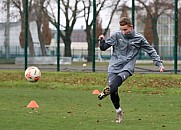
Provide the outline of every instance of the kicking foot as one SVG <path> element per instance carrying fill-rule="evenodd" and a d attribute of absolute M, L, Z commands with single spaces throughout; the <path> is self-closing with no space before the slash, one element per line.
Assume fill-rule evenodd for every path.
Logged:
<path fill-rule="evenodd" d="M 121 111 L 117 113 L 116 118 L 116 123 L 121 123 L 122 122 L 122 118 L 123 112 Z"/>
<path fill-rule="evenodd" d="M 108 86 L 104 88 L 102 92 L 98 95 L 98 99 L 101 100 L 106 97 L 106 96 L 110 94 L 110 87 Z"/>

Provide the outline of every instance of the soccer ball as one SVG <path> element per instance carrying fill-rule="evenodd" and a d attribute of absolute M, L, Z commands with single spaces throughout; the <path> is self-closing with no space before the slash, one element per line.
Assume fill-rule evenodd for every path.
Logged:
<path fill-rule="evenodd" d="M 25 79 L 30 82 L 36 82 L 40 79 L 41 75 L 41 74 L 40 70 L 36 67 L 35 66 L 32 66 L 28 67 L 25 71 Z"/>

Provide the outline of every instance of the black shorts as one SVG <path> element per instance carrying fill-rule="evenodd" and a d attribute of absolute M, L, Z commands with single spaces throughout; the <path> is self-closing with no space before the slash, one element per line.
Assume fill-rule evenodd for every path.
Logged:
<path fill-rule="evenodd" d="M 123 71 L 119 73 L 108 73 L 108 84 L 109 86 L 111 82 L 116 76 L 120 76 L 122 79 L 122 83 L 130 76 L 132 75 L 127 71 Z"/>

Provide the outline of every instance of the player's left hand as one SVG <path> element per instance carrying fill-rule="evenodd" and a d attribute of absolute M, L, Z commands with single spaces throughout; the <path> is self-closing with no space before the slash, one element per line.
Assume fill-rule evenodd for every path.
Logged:
<path fill-rule="evenodd" d="M 160 67 L 160 72 L 164 72 L 165 68 L 164 67 Z"/>

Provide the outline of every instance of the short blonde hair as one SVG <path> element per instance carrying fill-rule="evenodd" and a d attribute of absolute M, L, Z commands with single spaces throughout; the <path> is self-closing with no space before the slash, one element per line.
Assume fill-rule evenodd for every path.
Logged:
<path fill-rule="evenodd" d="M 126 25 L 131 26 L 132 24 L 131 20 L 130 19 L 126 17 L 122 17 L 120 20 L 119 24 L 121 25 L 119 26 L 125 26 Z"/>

